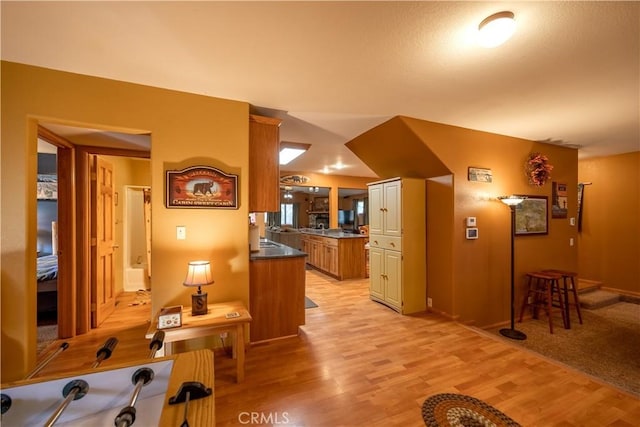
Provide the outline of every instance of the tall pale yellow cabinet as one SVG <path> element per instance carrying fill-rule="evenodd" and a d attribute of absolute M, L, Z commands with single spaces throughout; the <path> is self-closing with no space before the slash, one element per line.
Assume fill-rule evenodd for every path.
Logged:
<path fill-rule="evenodd" d="M 401 313 L 406 314 L 426 311 L 426 195 L 425 180 L 410 178 L 395 178 L 369 184 L 369 233 L 370 255 L 370 299 L 384 304 Z"/>

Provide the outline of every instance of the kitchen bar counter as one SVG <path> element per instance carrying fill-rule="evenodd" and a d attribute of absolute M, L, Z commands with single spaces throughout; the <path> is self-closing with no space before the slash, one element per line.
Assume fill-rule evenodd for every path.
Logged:
<path fill-rule="evenodd" d="M 259 251 L 250 253 L 250 302 L 249 311 L 253 319 L 250 328 L 250 339 L 252 343 L 297 335 L 299 327 L 305 324 L 305 263 L 307 254 L 291 247 L 267 240 L 261 239 Z"/>
<path fill-rule="evenodd" d="M 301 234 L 302 251 L 308 254 L 307 262 L 315 268 L 340 280 L 366 277 L 366 256 L 365 245 L 368 241 L 368 235 L 345 233 L 339 230 L 320 230 L 304 229 Z"/>
<path fill-rule="evenodd" d="M 272 259 L 281 258 L 307 257 L 307 254 L 301 251 L 283 244 L 277 243 L 269 240 L 261 239 L 260 242 L 260 250 L 255 252 L 251 252 L 250 256 L 250 260 Z"/>
<path fill-rule="evenodd" d="M 325 230 L 323 229 L 319 229 L 303 228 L 298 231 L 304 234 L 326 237 L 339 239 L 364 238 L 368 238 L 368 236 L 360 234 L 344 232 L 338 229 L 329 229 Z"/>

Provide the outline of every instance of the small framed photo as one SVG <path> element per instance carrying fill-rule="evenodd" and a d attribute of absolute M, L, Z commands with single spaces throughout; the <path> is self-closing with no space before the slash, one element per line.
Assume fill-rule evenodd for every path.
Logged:
<path fill-rule="evenodd" d="M 474 227 L 469 227 L 471 228 L 466 228 L 466 239 L 478 239 L 478 228 Z"/>
<path fill-rule="evenodd" d="M 490 183 L 492 182 L 492 173 L 491 169 L 486 168 L 472 167 L 468 167 L 468 180 L 471 181 Z"/>

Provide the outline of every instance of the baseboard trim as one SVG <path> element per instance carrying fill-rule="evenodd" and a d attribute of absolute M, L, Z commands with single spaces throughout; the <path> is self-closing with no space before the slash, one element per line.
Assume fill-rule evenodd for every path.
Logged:
<path fill-rule="evenodd" d="M 606 291 L 616 293 L 622 296 L 630 297 L 631 298 L 636 299 L 640 299 L 640 292 L 636 292 L 608 287 L 600 287 L 600 289 Z"/>
<path fill-rule="evenodd" d="M 457 322 L 460 317 L 459 315 L 452 315 L 446 312 L 435 309 L 431 307 L 427 307 L 426 312 L 436 314 L 446 318 L 450 320 L 455 321 Z M 469 323 L 462 323 L 465 324 L 471 324 L 475 323 L 475 320 L 471 320 L 467 322 Z"/>

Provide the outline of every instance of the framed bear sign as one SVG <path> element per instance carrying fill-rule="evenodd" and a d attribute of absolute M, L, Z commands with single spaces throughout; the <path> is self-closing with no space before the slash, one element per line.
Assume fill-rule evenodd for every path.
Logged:
<path fill-rule="evenodd" d="M 238 176 L 226 173 L 214 167 L 202 166 L 194 166 L 179 170 L 166 170 L 166 188 L 165 203 L 167 208 L 203 208 L 238 209 L 237 192 L 237 187 Z"/>

